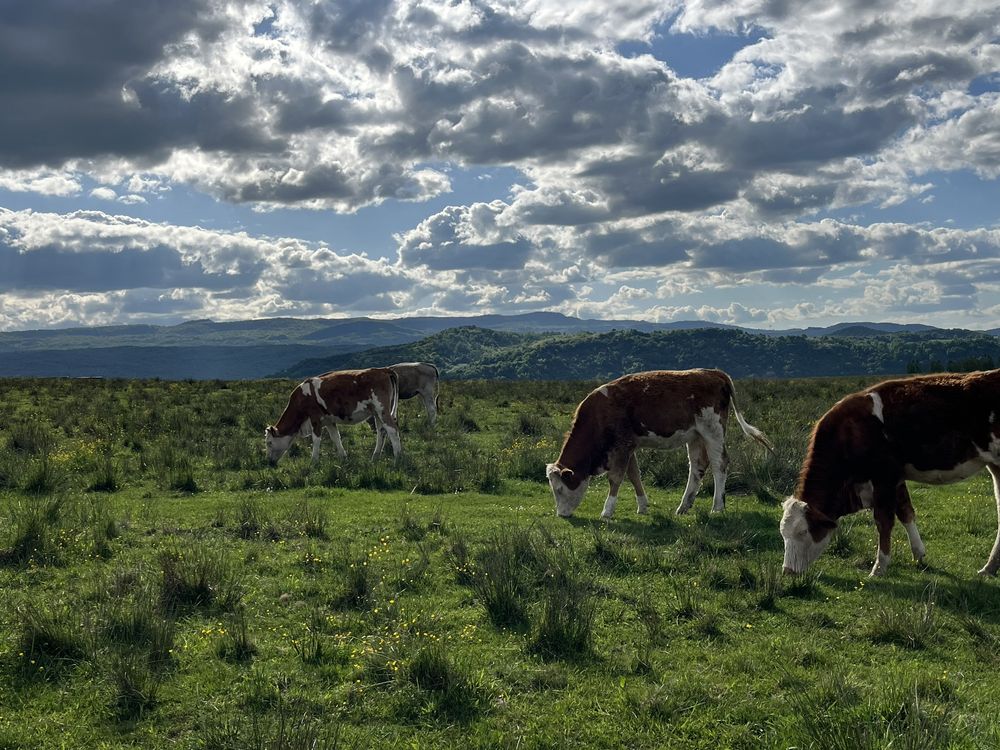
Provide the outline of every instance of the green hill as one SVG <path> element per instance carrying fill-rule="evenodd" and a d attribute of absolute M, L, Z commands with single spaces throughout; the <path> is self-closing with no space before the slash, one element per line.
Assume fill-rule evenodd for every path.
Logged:
<path fill-rule="evenodd" d="M 1000 340 L 985 334 L 961 330 L 887 333 L 866 337 L 851 335 L 816 338 L 803 336 L 769 336 L 737 330 L 707 329 L 646 332 L 623 330 L 597 334 L 527 335 L 467 327 L 448 330 L 413 343 L 306 360 L 274 374 L 295 379 L 328 370 L 385 365 L 398 361 L 433 361 L 447 379 L 608 379 L 627 372 L 651 369 L 685 369 L 695 367 L 720 367 L 735 377 L 792 377 L 830 375 L 894 374 L 947 369 L 962 370 L 990 368 L 1000 361 Z"/>

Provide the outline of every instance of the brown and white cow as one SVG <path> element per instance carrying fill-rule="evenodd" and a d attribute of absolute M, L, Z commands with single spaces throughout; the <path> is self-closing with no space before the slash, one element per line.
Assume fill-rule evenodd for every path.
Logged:
<path fill-rule="evenodd" d="M 878 549 L 871 576 L 884 575 L 890 562 L 891 531 L 896 516 L 906 529 L 914 559 L 921 560 L 926 552 L 917 528 L 906 480 L 935 484 L 958 482 L 986 468 L 992 476 L 998 510 L 1000 503 L 1000 370 L 968 374 L 938 374 L 886 381 L 842 399 L 820 418 L 814 429 L 795 494 L 786 500 L 779 528 L 784 539 L 784 571 L 799 574 L 819 556 L 829 542 L 842 516 L 871 507 L 878 533 Z M 1000 565 L 1000 523 L 997 538 L 981 574 L 995 575 Z"/>
<path fill-rule="evenodd" d="M 265 438 L 268 462 L 274 465 L 288 449 L 295 436 L 313 437 L 312 461 L 318 460 L 322 430 L 326 428 L 333 438 L 340 456 L 346 455 L 337 427 L 340 423 L 355 424 L 373 418 L 377 424 L 374 458 L 381 454 L 385 436 L 389 438 L 394 456 L 398 457 L 401 451 L 396 416 L 399 392 L 397 375 L 387 367 L 370 369 L 335 371 L 305 380 L 293 390 L 286 407 L 276 424 L 265 429 Z"/>
<path fill-rule="evenodd" d="M 638 447 L 670 448 L 686 444 L 689 460 L 689 474 L 686 488 L 676 512 L 681 515 L 690 509 L 706 469 L 711 466 L 714 478 L 714 511 L 723 511 L 728 459 L 725 444 L 726 428 L 730 407 L 745 434 L 769 448 L 771 444 L 761 431 L 747 423 L 737 411 L 733 382 L 727 374 L 719 370 L 698 369 L 685 371 L 653 371 L 625 375 L 592 391 L 578 406 L 558 459 L 546 468 L 558 516 L 569 517 L 580 504 L 590 479 L 607 472 L 609 477 L 609 492 L 601 516 L 609 519 L 614 513 L 619 489 L 626 475 L 636 490 L 638 514 L 646 513 L 648 501 L 641 479 L 635 453 Z"/>

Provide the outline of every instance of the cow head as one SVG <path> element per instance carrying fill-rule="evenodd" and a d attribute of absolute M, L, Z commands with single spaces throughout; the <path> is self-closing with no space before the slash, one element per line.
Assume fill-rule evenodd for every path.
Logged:
<path fill-rule="evenodd" d="M 570 517 L 579 505 L 583 499 L 589 480 L 582 477 L 571 469 L 562 467 L 557 464 L 547 464 L 546 473 L 555 501 L 556 513 L 561 517 Z"/>
<path fill-rule="evenodd" d="M 837 526 L 837 522 L 820 511 L 793 497 L 789 497 L 783 504 L 784 511 L 780 524 L 780 532 L 784 540 L 784 556 L 783 571 L 787 574 L 796 574 L 804 572 L 809 565 L 818 558 L 830 541 L 833 531 Z"/>
<path fill-rule="evenodd" d="M 275 466 L 280 458 L 283 456 L 290 446 L 295 434 L 295 432 L 286 436 L 280 436 L 275 426 L 268 426 L 265 430 L 265 442 L 268 462 L 271 466 Z"/>

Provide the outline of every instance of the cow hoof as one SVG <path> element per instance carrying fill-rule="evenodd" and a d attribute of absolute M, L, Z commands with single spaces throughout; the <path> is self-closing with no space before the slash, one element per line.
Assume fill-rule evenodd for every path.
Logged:
<path fill-rule="evenodd" d="M 994 570 L 991 570 L 987 567 L 984 567 L 978 571 L 978 575 L 985 577 L 995 577 L 998 571 Z"/>
<path fill-rule="evenodd" d="M 637 510 L 637 514 L 640 515 L 648 515 L 649 512 L 647 508 L 640 508 L 638 509 Z"/>
<path fill-rule="evenodd" d="M 686 514 L 690 510 L 691 506 L 686 506 L 682 505 L 678 506 L 674 513 L 677 515 L 682 515 Z"/>
<path fill-rule="evenodd" d="M 612 514 L 608 514 L 602 513 L 601 515 L 601 519 L 607 521 L 608 521 L 612 520 L 613 516 Z"/>

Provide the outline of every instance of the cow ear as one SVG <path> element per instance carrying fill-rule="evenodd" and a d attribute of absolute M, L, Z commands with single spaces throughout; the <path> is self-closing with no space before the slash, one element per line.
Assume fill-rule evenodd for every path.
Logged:
<path fill-rule="evenodd" d="M 270 425 L 265 428 L 265 435 L 268 436 L 272 436 L 272 437 L 276 435 L 276 428 Z"/>

